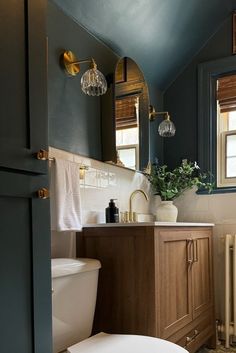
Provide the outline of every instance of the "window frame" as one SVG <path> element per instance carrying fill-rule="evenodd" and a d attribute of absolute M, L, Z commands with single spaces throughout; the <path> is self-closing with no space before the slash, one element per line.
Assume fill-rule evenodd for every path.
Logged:
<path fill-rule="evenodd" d="M 129 150 L 131 149 L 135 151 L 135 169 L 134 169 L 130 167 L 124 166 L 127 168 L 133 170 L 137 170 L 137 166 L 139 165 L 139 144 L 131 144 L 127 145 L 117 145 L 117 152 L 119 153 L 120 150 Z"/>
<path fill-rule="evenodd" d="M 236 177 L 227 177 L 226 172 L 227 164 L 226 159 L 227 161 L 227 137 L 230 136 L 236 136 L 236 130 L 231 130 L 229 131 L 219 131 L 218 135 L 217 146 L 217 186 L 220 187 L 236 187 Z"/>
<path fill-rule="evenodd" d="M 234 56 L 224 58 L 199 64 L 198 67 L 198 162 L 203 171 L 209 171 L 214 176 L 211 181 L 215 182 L 215 188 L 212 193 L 236 192 L 236 185 L 222 186 L 221 187 L 218 181 L 217 168 L 217 120 L 216 87 L 217 79 L 223 76 L 231 74 L 236 74 L 236 57 Z M 206 193 L 203 191 L 199 191 L 199 193 Z"/>

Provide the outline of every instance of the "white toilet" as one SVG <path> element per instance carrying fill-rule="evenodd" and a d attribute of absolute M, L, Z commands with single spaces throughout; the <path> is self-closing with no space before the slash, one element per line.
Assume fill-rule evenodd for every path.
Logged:
<path fill-rule="evenodd" d="M 102 266 L 98 260 L 90 259 L 67 259 L 59 258 L 57 259 L 52 259 L 52 303 L 53 325 L 53 353 L 65 352 L 72 353 L 128 353 L 132 352 L 139 353 L 188 353 L 185 349 L 167 341 L 160 339 L 151 337 L 135 335 L 124 335 L 100 333 L 90 337 L 92 329 L 96 300 L 98 276 L 99 268 Z"/>

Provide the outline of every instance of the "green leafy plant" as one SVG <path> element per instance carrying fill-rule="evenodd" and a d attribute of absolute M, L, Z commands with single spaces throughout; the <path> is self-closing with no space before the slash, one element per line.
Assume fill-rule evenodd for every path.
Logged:
<path fill-rule="evenodd" d="M 209 182 L 209 173 L 205 173 L 201 174 L 200 169 L 196 162 L 192 162 L 184 161 L 182 164 L 171 171 L 169 171 L 167 165 L 162 165 L 162 166 L 157 163 L 152 165 L 151 169 L 150 174 L 145 174 L 150 182 L 152 186 L 153 190 L 155 194 L 160 195 L 162 201 L 169 201 L 173 200 L 182 194 L 185 190 L 190 189 L 195 186 L 200 189 L 208 190 L 209 194 L 213 188 L 213 183 Z"/>

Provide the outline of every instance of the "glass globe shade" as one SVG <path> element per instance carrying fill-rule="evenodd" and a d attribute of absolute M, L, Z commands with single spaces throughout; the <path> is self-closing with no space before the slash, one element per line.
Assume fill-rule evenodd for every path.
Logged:
<path fill-rule="evenodd" d="M 165 137 L 171 137 L 175 135 L 175 133 L 176 129 L 174 124 L 171 120 L 167 119 L 164 119 L 160 124 L 158 128 L 158 132 L 160 136 Z"/>
<path fill-rule="evenodd" d="M 91 68 L 85 72 L 81 78 L 81 87 L 83 92 L 88 95 L 93 96 L 99 96 L 105 94 L 107 90 L 107 84 L 106 80 L 104 76 L 100 71 L 95 68 Z"/>

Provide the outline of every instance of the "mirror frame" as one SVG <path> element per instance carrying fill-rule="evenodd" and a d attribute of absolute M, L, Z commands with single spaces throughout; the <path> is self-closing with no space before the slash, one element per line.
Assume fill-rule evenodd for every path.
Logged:
<path fill-rule="evenodd" d="M 116 136 L 115 107 L 115 98 L 130 95 L 131 93 L 141 93 L 140 98 L 139 131 L 139 170 L 142 171 L 147 166 L 149 159 L 149 145 L 150 141 L 149 136 L 149 98 L 148 87 L 143 74 L 142 71 L 134 60 L 128 57 L 124 57 L 119 59 L 117 63 L 113 74 L 112 74 L 107 77 L 108 85 L 107 93 L 101 97 L 102 109 L 102 155 L 103 161 L 117 165 Z M 122 59 L 125 61 L 127 66 L 127 72 L 125 76 L 117 85 L 115 81 L 115 73 Z M 133 78 L 129 81 L 126 79 L 129 78 L 128 67 L 128 63 L 135 65 L 139 69 L 141 80 L 140 78 L 136 80 Z M 130 169 L 125 167 L 123 168 Z"/>

